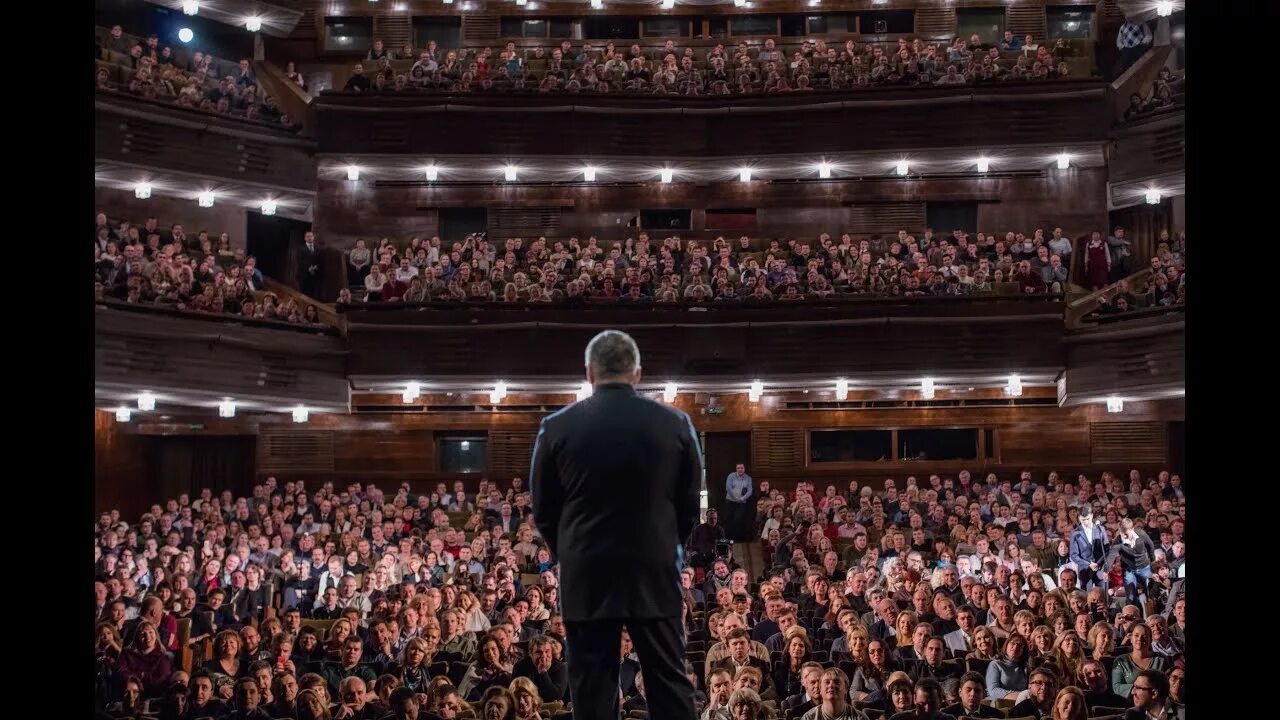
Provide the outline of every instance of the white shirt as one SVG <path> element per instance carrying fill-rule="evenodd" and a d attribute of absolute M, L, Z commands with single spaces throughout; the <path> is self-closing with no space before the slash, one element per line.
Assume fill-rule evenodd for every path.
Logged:
<path fill-rule="evenodd" d="M 407 282 L 413 278 L 418 276 L 418 268 L 411 265 L 408 267 L 400 267 L 396 269 L 395 275 L 396 281 Z"/>

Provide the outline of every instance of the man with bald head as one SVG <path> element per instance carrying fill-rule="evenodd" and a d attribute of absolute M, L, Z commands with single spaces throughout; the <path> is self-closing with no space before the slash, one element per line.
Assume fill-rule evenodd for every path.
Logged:
<path fill-rule="evenodd" d="M 684 670 L 683 602 L 678 574 L 684 558 L 681 544 L 698 522 L 702 464 L 698 437 L 687 414 L 639 395 L 635 389 L 641 378 L 641 356 L 634 340 L 626 333 L 607 329 L 594 337 L 585 350 L 585 370 L 593 395 L 543 419 L 533 453 L 530 478 L 536 526 L 560 565 L 560 601 L 565 624 L 570 691 L 576 717 L 611 718 L 619 716 L 619 649 L 622 627 L 626 625 L 643 669 L 650 715 L 665 720 L 691 720 L 695 715 L 692 686 Z"/>

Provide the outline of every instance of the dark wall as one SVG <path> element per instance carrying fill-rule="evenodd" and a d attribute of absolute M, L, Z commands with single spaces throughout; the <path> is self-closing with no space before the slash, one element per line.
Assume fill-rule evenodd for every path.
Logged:
<path fill-rule="evenodd" d="M 278 216 L 267 216 L 257 212 L 247 212 L 247 232 L 248 238 L 247 253 L 256 256 L 259 267 L 266 276 L 291 284 L 296 283 L 296 263 L 294 260 L 296 248 L 303 243 L 305 233 L 311 229 L 311 223 Z"/>

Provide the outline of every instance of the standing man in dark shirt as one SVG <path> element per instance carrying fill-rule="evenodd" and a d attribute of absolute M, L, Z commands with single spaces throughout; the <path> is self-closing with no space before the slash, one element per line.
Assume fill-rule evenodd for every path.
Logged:
<path fill-rule="evenodd" d="M 595 336 L 586 349 L 586 374 L 594 389 L 593 395 L 543 419 L 534 450 L 530 479 L 536 525 L 559 562 L 571 692 L 577 718 L 617 718 L 619 710 L 619 644 L 624 623 L 628 629 L 644 671 L 650 716 L 667 720 L 691 720 L 695 715 L 692 686 L 684 670 L 683 610 L 678 573 L 681 540 L 688 537 L 698 519 L 702 461 L 697 435 L 687 414 L 636 394 L 635 387 L 641 376 L 640 352 L 633 339 L 625 333 L 609 329 Z"/>
<path fill-rule="evenodd" d="M 313 232 L 307 231 L 304 236 L 304 244 L 299 250 L 298 280 L 299 288 L 304 294 L 314 298 L 319 298 L 322 261 L 320 252 L 316 244 Z"/>
<path fill-rule="evenodd" d="M 1145 589 L 1152 576 L 1151 565 L 1155 550 L 1153 542 L 1145 531 L 1136 527 L 1132 518 L 1125 517 L 1120 521 L 1121 529 L 1116 541 L 1112 547 L 1104 566 L 1109 568 L 1117 555 L 1120 559 L 1123 570 L 1124 584 L 1126 592 L 1126 603 L 1138 605 L 1138 591 Z"/>
<path fill-rule="evenodd" d="M 725 529 L 718 524 L 718 512 L 714 509 L 708 509 L 706 513 L 706 521 L 695 528 L 691 534 L 688 548 L 695 565 L 705 567 L 710 564 L 715 555 L 716 544 L 726 539 Z"/>

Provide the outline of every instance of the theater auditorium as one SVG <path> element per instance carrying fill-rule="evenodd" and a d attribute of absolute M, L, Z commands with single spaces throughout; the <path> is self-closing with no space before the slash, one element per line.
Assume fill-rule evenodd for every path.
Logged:
<path fill-rule="evenodd" d="M 683 662 L 699 720 L 1182 720 L 1185 716 L 1185 0 L 94 0 L 94 717 L 100 720 L 601 720 L 573 702 L 560 561 L 535 521 L 531 460 L 542 420 L 597 393 L 584 371 L 584 347 L 605 328 L 627 332 L 641 351 L 640 396 L 688 415 L 701 457 L 698 519 L 671 574 L 680 587 Z M 645 668 L 626 628 L 617 637 L 617 719 L 650 720 Z"/>

